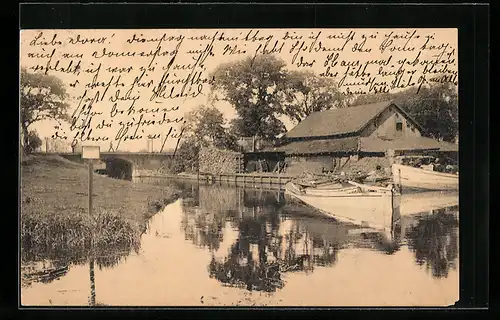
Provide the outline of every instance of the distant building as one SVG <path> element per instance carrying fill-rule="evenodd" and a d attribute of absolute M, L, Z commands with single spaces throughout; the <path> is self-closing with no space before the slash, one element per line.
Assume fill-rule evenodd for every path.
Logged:
<path fill-rule="evenodd" d="M 286 172 L 292 174 L 298 174 L 306 171 L 317 172 L 341 170 L 362 158 L 379 158 L 368 162 L 386 167 L 388 166 L 386 154 L 390 151 L 391 155 L 410 155 L 427 154 L 431 152 L 458 152 L 458 145 L 423 137 L 424 130 L 422 126 L 397 105 L 389 101 L 317 112 L 310 115 L 282 137 L 280 145 L 268 148 L 264 151 L 280 153 L 284 153 L 287 167 Z"/>

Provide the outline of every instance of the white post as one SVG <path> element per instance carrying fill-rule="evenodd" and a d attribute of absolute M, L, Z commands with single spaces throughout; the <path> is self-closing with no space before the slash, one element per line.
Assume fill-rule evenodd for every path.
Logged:
<path fill-rule="evenodd" d="M 92 217 L 92 203 L 93 183 L 93 159 L 89 159 L 89 164 L 88 169 L 89 167 L 88 174 L 88 191 L 89 195 L 88 202 L 88 208 L 89 216 Z"/>

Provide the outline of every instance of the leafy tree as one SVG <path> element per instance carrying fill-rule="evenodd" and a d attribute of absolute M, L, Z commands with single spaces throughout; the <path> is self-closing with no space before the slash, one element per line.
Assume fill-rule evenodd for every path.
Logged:
<path fill-rule="evenodd" d="M 352 105 L 357 105 L 383 101 L 392 100 L 406 111 L 418 122 L 426 129 L 425 135 L 435 138 L 453 142 L 458 135 L 458 92 L 456 87 L 449 84 L 434 84 L 429 86 L 422 86 L 418 92 L 416 87 L 393 93 L 362 95 L 356 98 Z"/>
<path fill-rule="evenodd" d="M 42 141 L 39 137 L 35 130 L 31 130 L 27 135 L 27 139 L 25 140 L 24 151 L 29 154 L 37 150 L 42 145 Z"/>
<path fill-rule="evenodd" d="M 190 172 L 197 171 L 198 165 L 198 155 L 201 147 L 212 145 L 218 148 L 233 150 L 237 149 L 237 138 L 229 132 L 225 127 L 226 123 L 223 114 L 217 109 L 213 107 L 199 106 L 185 116 L 186 123 L 184 125 L 183 136 L 176 152 L 176 160 L 173 169 L 175 173 L 184 172 Z"/>
<path fill-rule="evenodd" d="M 221 93 L 224 100 L 230 103 L 235 109 L 238 117 L 232 121 L 233 132 L 241 136 L 260 136 L 271 140 L 278 134 L 285 132 L 285 126 L 277 117 L 282 111 L 282 91 L 286 89 L 287 75 L 284 61 L 273 56 L 259 56 L 254 59 L 250 58 L 221 65 L 211 74 L 215 79 L 212 89 L 214 94 Z"/>
<path fill-rule="evenodd" d="M 450 85 L 435 85 L 428 87 L 423 87 L 418 94 L 413 95 L 405 102 L 401 103 L 404 108 L 420 123 L 427 129 L 427 135 L 435 138 L 453 142 L 458 135 L 458 92 L 456 88 Z"/>
<path fill-rule="evenodd" d="M 282 122 L 274 115 L 268 115 L 262 118 L 258 111 L 249 108 L 244 110 L 243 110 L 239 116 L 231 121 L 231 132 L 236 136 L 250 137 L 255 136 L 262 137 L 272 142 L 280 133 L 286 132 L 286 128 Z"/>
<path fill-rule="evenodd" d="M 284 94 L 283 113 L 296 123 L 300 122 L 309 115 L 314 112 L 326 110 L 339 107 L 345 107 L 346 105 L 343 94 L 337 88 L 336 82 L 331 79 L 320 77 L 311 72 L 303 72 L 293 71 L 288 75 L 287 88 L 283 93 Z"/>
<path fill-rule="evenodd" d="M 26 69 L 22 69 L 20 83 L 20 115 L 22 140 L 24 149 L 29 147 L 29 129 L 32 124 L 46 119 L 69 121 L 67 110 L 70 105 L 64 101 L 68 96 L 61 80 L 51 75 L 29 73 Z"/>
<path fill-rule="evenodd" d="M 186 115 L 185 135 L 193 137 L 193 138 L 199 146 L 213 145 L 219 148 L 234 150 L 236 147 L 236 137 L 230 134 L 225 127 L 225 120 L 223 114 L 217 109 L 213 107 L 200 106 Z"/>
<path fill-rule="evenodd" d="M 174 164 L 172 169 L 174 173 L 187 172 L 193 172 L 197 171 L 198 165 L 198 155 L 200 148 L 199 142 L 191 136 L 182 139 L 176 151 Z"/>

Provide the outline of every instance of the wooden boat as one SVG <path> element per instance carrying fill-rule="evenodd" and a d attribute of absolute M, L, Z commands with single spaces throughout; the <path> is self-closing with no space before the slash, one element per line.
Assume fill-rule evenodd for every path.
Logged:
<path fill-rule="evenodd" d="M 306 187 L 302 185 L 298 185 L 294 183 L 290 183 L 290 188 L 292 188 L 299 193 L 302 193 L 310 195 L 323 195 L 327 196 L 333 192 L 347 193 L 351 193 L 358 192 L 358 187 L 350 184 L 334 184 L 324 185 L 316 187 Z"/>
<path fill-rule="evenodd" d="M 392 225 L 398 221 L 400 217 L 399 210 L 400 197 L 395 196 L 391 186 L 387 188 L 367 186 L 355 183 L 356 191 L 332 190 L 328 191 L 322 190 L 310 191 L 314 188 L 302 188 L 296 185 L 292 182 L 285 184 L 285 193 L 291 195 L 304 203 L 316 208 L 324 215 L 343 221 L 371 228 L 386 232 L 391 229 Z M 348 182 L 352 184 L 355 182 Z"/>
<path fill-rule="evenodd" d="M 339 193 L 359 193 L 360 191 L 369 192 L 374 192 L 391 193 L 393 186 L 385 187 L 372 186 L 351 181 L 348 181 L 343 183 L 339 182 L 334 182 L 321 184 L 316 186 L 306 185 L 299 183 L 294 183 L 289 186 L 297 190 L 296 191 L 311 195 L 316 195 L 327 196 L 334 192 Z"/>
<path fill-rule="evenodd" d="M 409 188 L 433 190 L 458 190 L 459 184 L 459 179 L 458 175 L 438 172 L 397 164 L 392 164 L 393 182 L 403 188 Z"/>

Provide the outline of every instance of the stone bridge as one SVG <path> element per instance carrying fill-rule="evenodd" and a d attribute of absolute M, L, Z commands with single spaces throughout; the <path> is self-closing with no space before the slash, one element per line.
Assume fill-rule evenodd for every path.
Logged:
<path fill-rule="evenodd" d="M 151 153 L 147 152 L 100 152 L 100 160 L 95 160 L 96 164 L 94 166 L 95 170 L 105 172 L 108 176 L 131 180 L 132 177 L 149 176 L 157 176 L 162 174 L 160 173 L 168 173 L 173 162 L 174 152 Z M 59 155 L 71 161 L 81 163 L 85 163 L 85 160 L 81 158 L 81 153 L 56 153 Z"/>

